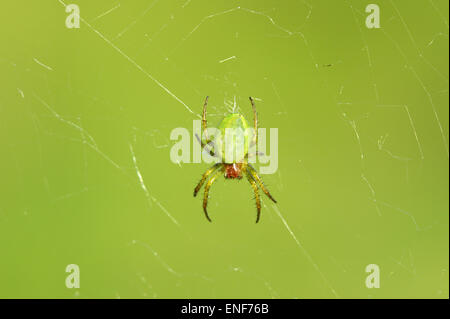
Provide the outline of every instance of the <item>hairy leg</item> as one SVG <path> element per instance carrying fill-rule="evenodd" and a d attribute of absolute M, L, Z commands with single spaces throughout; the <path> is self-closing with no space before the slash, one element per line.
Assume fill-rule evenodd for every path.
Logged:
<path fill-rule="evenodd" d="M 252 176 L 248 171 L 249 170 L 245 170 L 245 174 L 254 191 L 256 204 L 257 210 L 257 215 L 256 222 L 257 224 L 260 218 L 261 208 L 260 198 L 258 190 L 258 186 L 256 182 Z"/>
<path fill-rule="evenodd" d="M 203 206 L 204 212 L 207 219 L 211 222 L 211 220 L 209 216 L 208 217 L 207 207 L 209 190 L 212 185 L 218 177 L 222 174 L 224 170 L 223 165 L 222 167 L 218 172 L 217 170 L 207 183 L 205 187 L 204 193 Z"/>
<path fill-rule="evenodd" d="M 247 164 L 247 168 L 249 172 L 259 186 L 268 197 L 275 203 L 277 203 L 278 202 L 274 199 L 265 186 L 262 180 L 258 175 L 255 169 L 249 164 Z"/>
<path fill-rule="evenodd" d="M 250 146 L 257 145 L 258 141 L 258 119 L 257 115 L 256 108 L 254 101 L 251 96 L 249 99 L 251 103 L 253 111 L 254 117 L 254 129 L 255 131 L 253 140 Z M 257 150 L 256 151 L 257 153 Z"/>
<path fill-rule="evenodd" d="M 212 173 L 219 168 L 222 164 L 223 163 L 216 163 L 216 164 L 209 168 L 203 175 L 200 181 L 195 188 L 194 193 L 194 197 L 195 197 L 202 186 L 207 179 L 210 175 Z"/>
<path fill-rule="evenodd" d="M 214 142 L 212 141 L 208 144 L 204 144 L 204 143 L 196 133 L 195 136 L 198 141 L 201 145 L 202 150 L 207 146 L 211 147 L 208 149 L 206 149 L 209 154 L 213 157 L 220 158 L 219 156 L 215 154 L 214 150 L 215 146 Z"/>

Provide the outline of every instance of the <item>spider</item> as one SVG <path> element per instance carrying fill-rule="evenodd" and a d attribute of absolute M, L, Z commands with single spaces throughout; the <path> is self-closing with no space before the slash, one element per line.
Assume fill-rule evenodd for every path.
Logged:
<path fill-rule="evenodd" d="M 278 203 L 272 196 L 257 173 L 254 167 L 248 162 L 249 154 L 248 155 L 249 146 L 248 135 L 246 134 L 239 140 L 233 140 L 232 146 L 235 147 L 237 143 L 243 143 L 244 151 L 244 155 L 242 159 L 237 162 L 235 158 L 231 161 L 224 155 L 220 156 L 212 149 L 208 150 L 211 156 L 219 157 L 221 161 L 215 164 L 204 173 L 200 181 L 195 188 L 194 193 L 194 198 L 206 181 L 206 185 L 204 190 L 203 207 L 204 213 L 208 221 L 212 222 L 207 211 L 208 197 L 209 191 L 212 185 L 222 173 L 226 179 L 236 179 L 240 180 L 244 174 L 254 191 L 257 211 L 256 223 L 260 220 L 261 207 L 260 198 L 258 190 L 258 185 L 266 195 L 275 203 Z M 245 131 L 249 126 L 244 116 L 238 113 L 231 113 L 226 116 L 219 125 L 219 129 L 222 134 L 228 128 L 236 128 Z M 206 110 L 209 97 L 206 97 L 203 108 L 202 123 L 202 129 L 205 139 L 197 137 L 201 145 L 202 150 L 208 145 L 215 144 L 209 138 L 207 132 Z M 258 122 L 255 104 L 253 98 L 249 97 L 252 106 L 254 117 L 254 134 L 250 146 L 257 145 L 258 139 Z M 258 152 L 253 155 L 257 156 Z"/>

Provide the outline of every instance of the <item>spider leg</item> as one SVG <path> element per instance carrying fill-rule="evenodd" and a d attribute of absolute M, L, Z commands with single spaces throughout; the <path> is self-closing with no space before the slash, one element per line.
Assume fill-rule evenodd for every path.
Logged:
<path fill-rule="evenodd" d="M 262 180 L 259 176 L 254 168 L 248 163 L 247 165 L 249 173 L 250 173 L 259 186 L 268 197 L 275 203 L 277 203 L 278 202 L 274 199 L 265 186 Z"/>
<path fill-rule="evenodd" d="M 216 164 L 209 168 L 203 175 L 200 181 L 195 188 L 194 193 L 194 198 L 206 180 L 210 175 L 212 173 L 219 168 L 222 164 L 223 163 L 216 163 Z"/>
<path fill-rule="evenodd" d="M 209 144 L 206 144 L 202 141 L 198 135 L 199 134 L 195 134 L 195 136 L 198 141 L 201 145 L 202 151 L 206 146 L 210 146 L 212 148 L 208 149 L 207 148 L 207 152 L 213 157 L 220 158 L 217 154 L 216 155 L 214 151 L 215 145 L 216 144 L 212 141 L 211 140 Z"/>
<path fill-rule="evenodd" d="M 209 190 L 212 185 L 215 181 L 223 172 L 224 168 L 222 167 L 220 170 L 215 172 L 214 174 L 207 183 L 205 187 L 204 194 L 203 205 L 203 209 L 206 217 L 211 223 L 211 220 L 208 214 L 207 209 L 208 198 Z"/>
<path fill-rule="evenodd" d="M 265 155 L 264 152 L 257 151 L 259 152 L 250 153 L 246 154 L 248 155 L 247 158 L 251 158 L 255 156 L 263 156 Z"/>
<path fill-rule="evenodd" d="M 206 141 L 204 143 L 202 138 L 202 146 L 210 143 L 211 142 L 208 135 L 207 131 L 207 127 L 206 112 L 209 96 L 207 96 L 205 100 L 203 108 L 202 121 L 202 131 L 205 137 Z"/>
<path fill-rule="evenodd" d="M 254 101 L 252 97 L 249 97 L 249 99 L 251 103 L 253 111 L 254 117 L 254 129 L 255 131 L 253 140 L 250 146 L 257 145 L 258 141 L 258 119 L 257 115 L 256 108 Z M 257 148 L 256 151 L 257 153 Z"/>
<path fill-rule="evenodd" d="M 254 191 L 256 204 L 257 210 L 257 215 L 256 222 L 257 224 L 260 218 L 261 208 L 260 197 L 259 195 L 257 183 L 255 181 L 253 177 L 248 171 L 249 170 L 245 170 L 245 174 Z"/>

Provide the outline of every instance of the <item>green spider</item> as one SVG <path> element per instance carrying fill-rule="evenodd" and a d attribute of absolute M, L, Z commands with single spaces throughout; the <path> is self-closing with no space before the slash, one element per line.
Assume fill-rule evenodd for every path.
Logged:
<path fill-rule="evenodd" d="M 226 179 L 241 179 L 244 174 L 254 190 L 257 210 L 256 224 L 259 222 L 261 209 L 260 198 L 258 190 L 258 185 L 266 195 L 275 203 L 277 203 L 265 186 L 262 180 L 258 175 L 254 167 L 248 163 L 249 138 L 247 133 L 233 141 L 232 147 L 236 147 L 235 143 L 241 143 L 245 154 L 242 159 L 238 161 L 229 159 L 224 155 L 220 156 L 221 162 L 217 163 L 208 169 L 203 175 L 200 181 L 194 191 L 194 198 L 208 178 L 205 188 L 203 202 L 203 208 L 206 218 L 211 222 L 210 218 L 207 211 L 208 196 L 210 187 L 222 173 Z M 245 118 L 240 113 L 231 113 L 226 116 L 219 125 L 221 136 L 225 136 L 225 132 L 227 128 L 246 130 L 249 126 Z M 209 96 L 206 99 L 203 107 L 202 126 L 203 135 L 206 140 L 198 138 L 201 145 L 202 150 L 208 145 L 215 144 L 209 138 L 207 132 L 206 110 Z M 250 146 L 257 145 L 258 139 L 258 122 L 255 104 L 251 96 L 250 99 L 254 115 L 254 134 Z M 209 151 L 211 156 L 218 157 L 218 153 L 211 149 Z M 256 151 L 255 156 L 258 154 Z"/>

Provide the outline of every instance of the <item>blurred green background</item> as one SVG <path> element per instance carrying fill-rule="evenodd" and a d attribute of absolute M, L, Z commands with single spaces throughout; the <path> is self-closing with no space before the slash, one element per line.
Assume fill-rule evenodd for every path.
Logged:
<path fill-rule="evenodd" d="M 204 0 L 142 1 L 70 1 L 79 5 L 83 21 L 79 29 L 67 29 L 64 5 L 56 0 L 22 2 L 4 1 L 0 13 L 0 143 L 1 147 L 0 220 L 0 298 L 375 298 L 448 298 L 449 275 L 448 124 L 448 1 L 376 1 L 380 8 L 381 29 L 368 29 L 365 25 L 367 1 L 208 1 Z M 210 95 L 210 123 L 216 125 L 234 100 L 250 122 L 252 118 L 248 96 L 256 96 L 261 127 L 279 129 L 279 168 L 275 174 L 262 176 L 279 205 L 275 206 L 265 198 L 260 223 L 255 225 L 256 212 L 252 191 L 247 182 L 217 180 L 211 191 L 209 210 L 213 223 L 205 219 L 200 198 L 192 198 L 193 188 L 208 165 L 170 162 L 170 131 L 178 126 L 192 130 L 192 121 L 198 119 L 205 96 Z M 67 264 L 78 264 L 81 272 L 80 289 L 67 289 L 65 283 Z M 367 289 L 365 266 L 372 263 L 380 266 L 380 289 Z M 148 193 L 142 188 L 133 161 L 133 152 Z"/>

